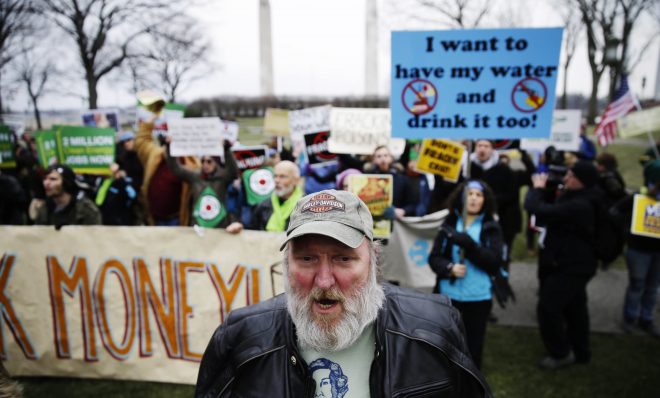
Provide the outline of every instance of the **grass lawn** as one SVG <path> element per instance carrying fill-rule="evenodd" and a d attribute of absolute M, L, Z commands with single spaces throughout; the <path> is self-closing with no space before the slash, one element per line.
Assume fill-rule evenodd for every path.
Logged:
<path fill-rule="evenodd" d="M 643 335 L 620 335 L 592 334 L 593 362 L 588 365 L 579 365 L 553 372 L 540 371 L 535 367 L 544 352 L 537 330 L 533 328 L 519 328 L 491 325 L 487 335 L 484 360 L 484 372 L 496 397 L 570 398 L 575 397 L 660 397 L 660 340 Z M 97 380 L 41 378 L 24 378 L 19 381 L 24 385 L 25 398 L 36 397 L 68 398 L 89 397 L 158 397 L 175 398 L 193 396 L 194 386 L 155 383 Z"/>

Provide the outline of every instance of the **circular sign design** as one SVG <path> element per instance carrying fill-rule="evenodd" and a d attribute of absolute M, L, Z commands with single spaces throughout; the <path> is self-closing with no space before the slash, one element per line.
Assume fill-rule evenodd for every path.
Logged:
<path fill-rule="evenodd" d="M 252 173 L 249 178 L 249 184 L 252 191 L 260 196 L 264 196 L 270 194 L 274 190 L 275 186 L 273 175 L 269 170 L 263 169 L 259 169 Z"/>
<path fill-rule="evenodd" d="M 313 140 L 313 144 L 323 144 L 327 144 L 329 132 L 320 132 L 315 135 Z M 327 161 L 335 159 L 337 155 L 336 154 L 327 152 L 327 148 L 325 151 L 317 153 L 314 155 L 320 159 Z"/>
<path fill-rule="evenodd" d="M 422 79 L 415 79 L 406 85 L 403 90 L 401 99 L 404 107 L 408 112 L 414 115 L 422 115 L 431 112 L 436 105 L 438 100 L 437 91 L 434 85 L 430 81 Z"/>
<path fill-rule="evenodd" d="M 529 77 L 518 82 L 512 90 L 511 99 L 513 106 L 519 111 L 525 113 L 532 113 L 542 108 L 546 101 L 547 95 L 547 87 L 539 78 Z"/>
<path fill-rule="evenodd" d="M 217 197 L 209 195 L 201 196 L 199 208 L 199 217 L 203 220 L 208 221 L 212 220 L 217 217 L 220 213 L 221 208 L 221 204 Z"/>

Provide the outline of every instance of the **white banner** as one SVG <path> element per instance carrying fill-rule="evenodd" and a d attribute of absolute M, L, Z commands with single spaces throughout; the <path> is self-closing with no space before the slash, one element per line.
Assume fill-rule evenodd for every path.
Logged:
<path fill-rule="evenodd" d="M 436 281 L 436 276 L 428 264 L 428 258 L 435 238 L 441 225 L 448 214 L 448 210 L 443 210 L 421 217 L 409 217 L 401 219 L 395 219 L 393 231 L 381 257 L 382 265 L 382 273 L 385 280 L 392 281 L 398 281 L 403 286 L 415 288 L 427 291 L 431 291 Z"/>
<path fill-rule="evenodd" d="M 621 139 L 643 134 L 651 134 L 660 131 L 660 105 L 652 108 L 632 112 L 617 120 L 618 134 Z"/>
<path fill-rule="evenodd" d="M 548 147 L 552 145 L 558 150 L 567 151 L 578 151 L 580 143 L 581 110 L 554 110 L 551 131 L 551 139 L 544 139 L 522 138 L 520 142 L 521 149 L 528 150 L 543 151 Z"/>
<path fill-rule="evenodd" d="M 204 118 L 185 118 L 168 121 L 168 134 L 172 139 L 170 146 L 171 155 L 175 157 L 184 156 L 224 156 L 223 141 L 223 127 L 221 121 L 218 117 L 206 117 Z"/>
<path fill-rule="evenodd" d="M 239 235 L 230 235 L 222 230 L 206 229 L 201 237 L 191 228 L 156 227 L 83 227 L 65 226 L 59 232 L 51 227 L 26 227 L 0 227 L 2 260 L 0 266 L 0 353 L 8 372 L 17 376 L 51 376 L 143 380 L 189 384 L 195 384 L 200 359 L 213 332 L 232 309 L 265 300 L 283 291 L 280 246 L 284 234 L 245 230 Z"/>

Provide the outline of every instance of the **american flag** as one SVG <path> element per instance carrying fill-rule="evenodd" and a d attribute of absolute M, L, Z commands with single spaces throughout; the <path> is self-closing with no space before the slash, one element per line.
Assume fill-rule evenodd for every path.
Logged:
<path fill-rule="evenodd" d="M 637 100 L 629 88 L 626 74 L 622 75 L 619 87 L 612 102 L 608 105 L 594 131 L 600 145 L 605 146 L 613 142 L 616 136 L 617 128 L 617 119 L 625 115 L 632 109 L 639 106 Z"/>

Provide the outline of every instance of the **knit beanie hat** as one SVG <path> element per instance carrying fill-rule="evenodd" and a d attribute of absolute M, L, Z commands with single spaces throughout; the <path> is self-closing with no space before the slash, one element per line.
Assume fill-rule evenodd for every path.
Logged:
<path fill-rule="evenodd" d="M 586 188 L 590 188 L 596 184 L 598 180 L 598 172 L 595 166 L 591 161 L 583 160 L 578 160 L 571 169 L 572 172 L 576 177 Z"/>
<path fill-rule="evenodd" d="M 46 171 L 46 175 L 47 175 L 54 171 L 60 174 L 62 178 L 62 186 L 65 192 L 74 195 L 78 192 L 78 187 L 76 183 L 76 176 L 73 170 L 69 167 L 65 165 L 61 164 L 55 164 L 48 167 Z"/>

